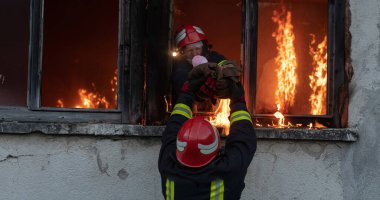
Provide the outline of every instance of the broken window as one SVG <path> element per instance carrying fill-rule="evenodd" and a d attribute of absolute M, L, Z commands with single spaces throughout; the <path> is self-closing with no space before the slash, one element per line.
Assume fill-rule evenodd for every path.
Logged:
<path fill-rule="evenodd" d="M 0 33 L 0 106 L 26 106 L 27 94 L 28 62 L 29 28 L 29 1 L 17 0 L 4 0 L 0 2 L 0 26 L 2 27 Z"/>

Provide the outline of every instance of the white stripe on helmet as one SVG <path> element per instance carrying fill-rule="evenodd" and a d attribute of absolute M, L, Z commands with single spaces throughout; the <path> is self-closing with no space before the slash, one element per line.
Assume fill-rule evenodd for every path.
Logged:
<path fill-rule="evenodd" d="M 183 40 L 186 36 L 186 30 L 184 29 L 182 30 L 176 35 L 176 40 L 175 38 L 176 44 L 178 47 L 179 42 Z"/>
<path fill-rule="evenodd" d="M 202 34 L 205 35 L 202 29 L 196 26 L 193 26 L 193 27 L 197 32 Z"/>
<path fill-rule="evenodd" d="M 185 147 L 187 146 L 187 142 L 185 142 L 179 141 L 177 138 L 176 144 L 178 151 L 182 151 L 180 152 L 184 151 Z"/>
<path fill-rule="evenodd" d="M 214 131 L 214 135 L 215 139 L 214 139 L 213 143 L 212 143 L 208 145 L 206 145 L 198 144 L 198 148 L 199 148 L 201 153 L 204 154 L 210 154 L 214 152 L 218 147 L 219 141 L 218 142 L 218 137 L 217 133 L 219 131 L 213 126 L 212 126 Z"/>

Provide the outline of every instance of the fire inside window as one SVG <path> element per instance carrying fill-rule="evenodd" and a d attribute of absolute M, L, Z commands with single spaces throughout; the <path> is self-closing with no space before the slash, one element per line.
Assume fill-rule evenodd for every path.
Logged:
<path fill-rule="evenodd" d="M 87 1 L 66 1 L 58 2 L 50 0 L 44 0 L 43 47 L 42 60 L 41 107 L 70 108 L 103 109 L 117 109 L 117 95 L 118 89 L 117 84 L 118 80 L 117 71 L 118 47 L 118 20 L 119 4 L 118 0 L 108 1 L 93 1 L 90 3 Z"/>
<path fill-rule="evenodd" d="M 304 124 L 300 123 L 296 124 L 285 118 L 284 115 L 327 115 L 328 59 L 327 49 L 328 43 L 327 37 L 328 29 L 328 4 L 327 0 L 314 1 L 301 1 L 303 2 L 290 1 L 276 2 L 275 1 L 259 1 L 258 8 L 257 61 L 256 97 L 254 102 L 255 114 L 274 115 L 277 119 L 272 123 L 266 124 L 257 119 L 256 126 L 262 126 L 287 127 L 308 126 L 312 127 L 314 123 Z M 321 123 L 315 122 L 314 126 L 324 127 Z"/>
<path fill-rule="evenodd" d="M 255 51 L 250 52 L 253 56 L 249 59 L 250 69 L 246 69 L 246 82 L 249 88 L 251 102 L 250 106 L 255 120 L 256 127 L 295 128 L 301 127 L 314 128 L 341 127 L 341 113 L 344 108 L 339 110 L 338 92 L 342 87 L 341 75 L 344 70 L 344 20 L 344 1 L 314 0 L 303 1 L 293 0 L 282 1 L 266 0 L 258 0 L 253 9 L 254 20 L 250 20 L 255 28 L 250 39 Z"/>
<path fill-rule="evenodd" d="M 341 113 L 336 109 L 339 105 L 337 94 L 342 84 L 342 80 L 337 74 L 342 74 L 344 59 L 344 47 L 342 43 L 344 36 L 343 26 L 344 20 L 344 1 L 324 0 L 309 0 L 305 1 L 293 0 L 225 1 L 221 4 L 210 6 L 211 1 L 202 1 L 202 6 L 207 8 L 214 7 L 218 10 L 223 10 L 223 6 L 229 4 L 229 8 L 237 8 L 236 10 L 230 9 L 228 14 L 231 24 L 228 20 L 218 19 L 223 22 L 224 29 L 220 29 L 208 19 L 213 17 L 198 14 L 204 13 L 201 6 L 190 5 L 183 0 L 176 0 L 174 6 L 174 25 L 186 22 L 196 24 L 204 28 L 210 42 L 214 44 L 216 50 L 230 59 L 239 60 L 230 50 L 234 52 L 239 52 L 243 55 L 240 61 L 244 68 L 244 85 L 247 93 L 246 99 L 254 120 L 256 127 L 281 128 L 316 128 L 341 127 Z M 222 99 L 217 106 L 213 108 L 213 113 L 210 119 L 215 125 L 228 128 L 228 103 Z M 230 27 L 234 24 L 244 24 L 240 29 L 244 34 Z M 233 46 L 230 42 L 239 44 L 243 43 L 243 52 Z M 200 11 L 195 15 L 188 14 L 194 9 Z M 220 36 L 228 31 L 229 36 Z M 213 35 L 214 28 L 218 34 Z M 225 50 L 220 46 L 229 47 Z"/>

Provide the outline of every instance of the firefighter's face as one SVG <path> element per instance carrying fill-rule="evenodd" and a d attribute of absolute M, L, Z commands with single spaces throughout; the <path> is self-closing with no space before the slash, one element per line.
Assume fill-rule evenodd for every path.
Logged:
<path fill-rule="evenodd" d="M 197 55 L 201 55 L 202 53 L 202 46 L 199 46 L 187 45 L 184 50 L 184 55 L 186 59 L 190 62 L 191 62 L 192 58 Z"/>

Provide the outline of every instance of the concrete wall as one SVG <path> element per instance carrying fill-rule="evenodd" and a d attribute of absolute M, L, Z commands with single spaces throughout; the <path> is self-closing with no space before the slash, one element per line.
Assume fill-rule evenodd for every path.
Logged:
<path fill-rule="evenodd" d="M 242 199 L 252 200 L 271 199 L 331 199 L 335 200 L 380 199 L 380 135 L 377 131 L 380 127 L 380 71 L 380 0 L 351 0 L 352 24 L 350 30 L 352 34 L 352 57 L 354 74 L 350 89 L 349 125 L 359 130 L 360 140 L 354 143 L 283 141 L 277 140 L 259 141 L 257 153 L 249 169 Z M 89 199 L 129 199 L 133 200 L 161 199 L 160 179 L 156 164 L 160 142 L 159 138 L 148 138 L 130 137 L 114 139 L 91 136 L 57 136 L 33 134 L 29 135 L 14 135 L 0 135 L 0 199 L 25 200 L 55 199 L 60 200 Z"/>
<path fill-rule="evenodd" d="M 14 135 L 1 135 L 0 140 L 0 199 L 38 200 L 47 199 L 66 200 L 71 199 L 92 200 L 96 199 L 103 200 L 129 199 L 133 200 L 162 199 L 160 184 L 160 178 L 157 168 L 157 157 L 160 145 L 160 138 L 145 138 L 129 137 L 121 139 L 111 139 L 87 136 L 54 136 L 33 134 L 20 136 Z M 342 159 L 350 144 L 345 143 L 272 141 L 259 141 L 258 150 L 246 177 L 246 188 L 243 193 L 242 199 L 330 199 L 336 200 L 343 199 L 342 180 Z"/>
<path fill-rule="evenodd" d="M 344 185 L 343 189 L 345 199 L 353 200 L 362 199 L 380 199 L 380 136 L 379 132 L 380 128 L 380 50 L 380 0 L 367 0 L 365 1 L 355 0 L 350 1 L 351 6 L 352 22 L 350 30 L 352 35 L 352 52 L 351 56 L 353 61 L 354 75 L 350 85 L 349 124 L 350 127 L 356 127 L 359 131 L 360 137 L 359 141 L 353 144 L 344 157 L 343 179 Z"/>

